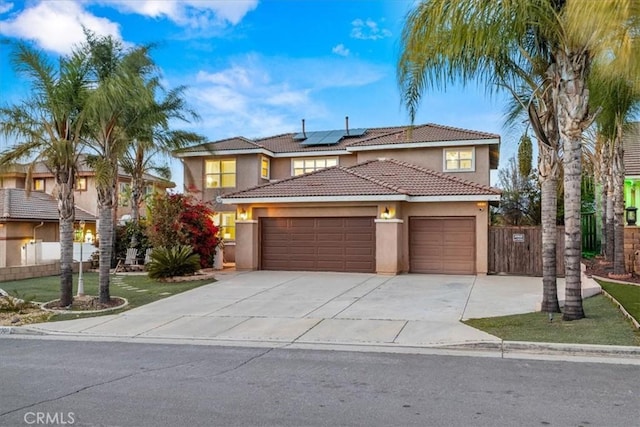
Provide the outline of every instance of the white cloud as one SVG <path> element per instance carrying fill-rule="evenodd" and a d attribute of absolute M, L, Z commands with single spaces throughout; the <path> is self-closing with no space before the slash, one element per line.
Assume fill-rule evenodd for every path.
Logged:
<path fill-rule="evenodd" d="M 76 2 L 67 1 L 43 2 L 25 9 L 10 19 L 1 21 L 0 34 L 7 36 L 33 40 L 42 48 L 56 53 L 63 54 L 69 53 L 75 45 L 82 43 L 85 39 L 82 27 L 83 25 L 99 35 L 110 35 L 121 41 L 120 29 L 119 25 L 104 18 L 97 17 L 87 12 Z"/>
<path fill-rule="evenodd" d="M 353 38 L 365 40 L 376 40 L 391 37 L 392 34 L 389 30 L 379 27 L 378 23 L 370 19 L 365 20 L 357 19 L 352 22 L 352 26 L 351 37 Z"/>
<path fill-rule="evenodd" d="M 238 24 L 247 13 L 255 9 L 258 4 L 258 0 L 140 0 L 133 1 L 129 0 L 97 0 L 101 4 L 112 5 L 123 11 L 142 15 L 154 18 L 166 18 L 179 25 L 199 29 L 205 29 L 209 26 L 223 26 L 227 24 L 234 25 Z"/>
<path fill-rule="evenodd" d="M 200 71 L 193 78 L 192 82 L 185 82 L 190 87 L 189 95 L 192 105 L 200 114 L 203 120 L 193 126 L 212 140 L 233 136 L 259 137 L 295 131 L 301 118 L 306 117 L 317 123 L 331 114 L 324 96 L 335 96 L 329 92 L 334 88 L 363 86 L 377 81 L 389 74 L 389 70 L 351 58 L 343 59 L 332 58 L 300 59 L 277 57 L 267 58 L 253 54 L 235 59 L 226 69 L 213 71 Z"/>
<path fill-rule="evenodd" d="M 346 48 L 345 47 L 343 44 L 339 44 L 334 47 L 333 46 L 332 52 L 341 56 L 345 56 L 343 57 L 349 56 L 350 52 L 350 50 Z"/>
<path fill-rule="evenodd" d="M 13 9 L 14 5 L 13 3 L 0 0 L 0 14 L 3 14 Z"/>

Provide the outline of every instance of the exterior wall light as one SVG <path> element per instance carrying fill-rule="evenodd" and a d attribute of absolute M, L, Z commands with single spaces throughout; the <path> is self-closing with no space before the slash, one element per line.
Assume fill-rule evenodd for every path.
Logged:
<path fill-rule="evenodd" d="M 242 207 L 238 215 L 238 216 L 241 221 L 243 221 L 247 220 L 248 216 L 246 210 L 243 208 Z"/>
<path fill-rule="evenodd" d="M 483 211 L 487 206 L 487 202 L 481 201 L 483 202 L 477 202 L 476 205 L 480 211 Z"/>
<path fill-rule="evenodd" d="M 637 219 L 637 208 L 635 207 L 628 207 L 625 209 L 626 213 L 626 219 L 627 225 L 632 226 L 636 225 Z"/>
<path fill-rule="evenodd" d="M 391 215 L 388 207 L 386 205 L 385 208 L 383 212 L 381 214 L 381 218 L 384 219 L 390 219 L 391 217 Z"/>

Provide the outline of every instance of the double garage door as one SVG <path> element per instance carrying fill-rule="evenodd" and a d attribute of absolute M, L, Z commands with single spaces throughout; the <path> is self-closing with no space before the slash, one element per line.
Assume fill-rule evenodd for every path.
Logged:
<path fill-rule="evenodd" d="M 416 273 L 436 274 L 440 273 L 449 274 L 475 274 L 475 218 L 470 217 L 452 218 L 425 218 L 411 217 L 410 222 L 410 271 Z"/>
<path fill-rule="evenodd" d="M 261 269 L 268 270 L 362 272 L 375 272 L 376 260 L 376 239 L 374 217 L 340 217 L 336 218 L 260 218 L 261 244 Z M 409 218 L 409 262 L 410 272 L 433 274 L 475 274 L 475 218 L 469 217 L 452 218 L 413 217 Z"/>
<path fill-rule="evenodd" d="M 362 272 L 375 272 L 375 226 L 373 217 L 340 217 L 336 218 L 264 218 L 260 219 L 261 241 L 261 269 L 268 270 Z"/>

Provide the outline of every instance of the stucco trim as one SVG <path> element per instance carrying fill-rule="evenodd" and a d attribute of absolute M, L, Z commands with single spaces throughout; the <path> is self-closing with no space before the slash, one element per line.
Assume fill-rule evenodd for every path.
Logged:
<path fill-rule="evenodd" d="M 339 202 L 364 201 L 368 202 L 387 201 L 426 202 L 451 202 L 496 201 L 500 201 L 500 195 L 463 195 L 441 196 L 410 196 L 398 194 L 399 195 L 364 195 L 342 196 L 317 196 L 295 197 L 273 197 L 251 198 L 221 198 L 223 204 L 244 204 L 267 203 L 294 203 L 317 202 Z"/>
<path fill-rule="evenodd" d="M 499 145 L 499 139 L 491 138 L 490 139 L 458 140 L 426 142 L 413 142 L 401 143 L 385 144 L 361 146 L 351 146 L 345 148 L 350 152 L 361 151 L 371 151 L 393 149 L 423 148 L 434 147 L 451 147 L 464 146 L 487 145 Z"/>

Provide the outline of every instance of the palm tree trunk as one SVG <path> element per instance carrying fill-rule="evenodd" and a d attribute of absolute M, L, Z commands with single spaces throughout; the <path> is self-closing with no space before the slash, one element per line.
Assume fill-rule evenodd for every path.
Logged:
<path fill-rule="evenodd" d="M 541 183 L 541 204 L 542 238 L 543 290 L 543 298 L 541 307 L 541 311 L 549 313 L 558 313 L 560 310 L 557 293 L 556 250 L 557 252 L 557 226 L 556 222 L 557 210 L 557 155 L 555 149 L 544 144 L 539 144 L 540 157 L 539 158 L 539 176 Z"/>
<path fill-rule="evenodd" d="M 584 77 L 586 71 L 588 67 L 588 58 L 587 53 L 576 53 L 557 50 L 557 104 L 558 124 L 564 151 L 564 164 L 565 168 L 564 179 L 565 196 L 564 200 L 565 218 L 565 304 L 563 320 L 577 320 L 585 317 L 582 303 L 581 280 L 581 189 L 582 167 L 582 132 L 588 124 L 588 91 Z"/>
<path fill-rule="evenodd" d="M 111 260 L 113 249 L 114 224 L 113 220 L 114 210 L 113 206 L 114 202 L 115 186 L 115 180 L 113 184 L 98 188 L 98 204 L 100 221 L 99 226 L 100 241 L 99 252 L 100 257 L 99 266 L 99 301 L 107 304 L 110 300 L 110 276 Z"/>
<path fill-rule="evenodd" d="M 613 189 L 614 191 L 613 200 L 614 222 L 614 274 L 625 274 L 624 242 L 624 196 L 623 191 L 625 170 L 624 169 L 623 160 L 624 152 L 621 138 L 618 138 L 614 143 L 614 152 L 612 164 Z"/>
<path fill-rule="evenodd" d="M 614 189 L 612 164 L 610 165 L 608 171 L 607 184 L 606 211 L 606 261 L 610 262 L 614 261 L 615 246 L 614 205 Z"/>
<path fill-rule="evenodd" d="M 606 257 L 608 248 L 607 245 L 607 237 L 608 233 L 607 224 L 607 215 L 609 180 L 609 166 L 608 145 L 605 141 L 600 148 L 600 174 L 601 190 L 600 195 L 601 217 L 601 248 L 600 253 Z"/>
<path fill-rule="evenodd" d="M 74 170 L 70 171 L 60 171 L 56 173 L 56 180 L 59 190 L 57 198 L 58 202 L 60 233 L 61 261 L 60 266 L 60 306 L 70 306 L 73 301 L 73 245 L 75 212 L 73 186 L 74 180 Z"/>

